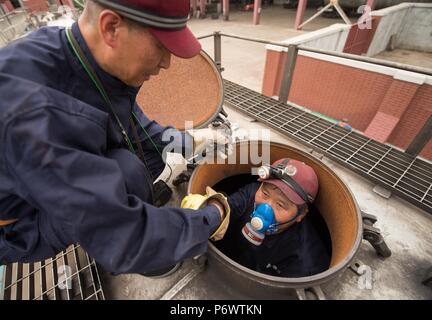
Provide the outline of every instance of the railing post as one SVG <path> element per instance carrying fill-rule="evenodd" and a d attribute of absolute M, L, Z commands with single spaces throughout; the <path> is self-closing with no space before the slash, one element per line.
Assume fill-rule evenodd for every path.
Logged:
<path fill-rule="evenodd" d="M 219 31 L 215 31 L 217 32 L 214 32 L 214 59 L 219 72 L 223 72 L 223 68 L 221 66 L 221 35 Z"/>
<path fill-rule="evenodd" d="M 298 52 L 298 47 L 295 45 L 289 45 L 287 54 L 286 59 L 285 68 L 280 88 L 279 93 L 279 102 L 287 103 L 293 76 Z"/>
<path fill-rule="evenodd" d="M 432 137 L 432 116 L 429 117 L 429 118 L 413 140 L 412 141 L 408 147 L 405 152 L 411 155 L 416 156 L 421 152 L 424 147 Z"/>

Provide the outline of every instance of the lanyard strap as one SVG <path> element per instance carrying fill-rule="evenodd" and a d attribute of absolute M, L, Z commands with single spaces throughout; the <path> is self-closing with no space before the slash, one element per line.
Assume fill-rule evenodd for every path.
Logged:
<path fill-rule="evenodd" d="M 92 82 L 104 100 L 114 117 L 121 131 L 123 138 L 128 146 L 129 150 L 134 153 L 136 153 L 123 125 L 115 112 L 111 102 L 99 78 L 84 54 L 73 34 L 71 28 L 66 28 L 66 34 L 68 41 L 71 46 L 73 51 Z"/>
<path fill-rule="evenodd" d="M 102 83 L 86 57 L 73 34 L 71 28 L 66 28 L 66 36 L 71 47 L 75 55 L 86 72 L 95 87 L 100 94 L 113 115 L 121 131 L 124 140 L 128 146 L 129 150 L 136 155 L 135 149 L 125 129 L 117 115 L 107 93 L 106 92 Z M 139 124 L 139 125 L 157 152 L 162 157 L 161 151 L 160 150 L 151 137 L 140 121 L 137 115 L 132 111 L 129 119 L 136 146 L 138 151 L 138 156 L 142 161 L 146 167 L 153 181 L 154 181 L 154 178 L 145 159 L 144 153 L 135 123 Z"/>

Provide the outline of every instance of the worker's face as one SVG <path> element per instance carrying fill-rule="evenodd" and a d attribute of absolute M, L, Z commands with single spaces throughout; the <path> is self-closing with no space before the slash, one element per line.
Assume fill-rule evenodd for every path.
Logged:
<path fill-rule="evenodd" d="M 255 204 L 267 204 L 271 206 L 274 212 L 276 222 L 280 224 L 285 223 L 289 221 L 294 218 L 297 213 L 298 207 L 285 196 L 279 188 L 271 184 L 266 183 L 262 183 L 255 195 Z M 302 213 L 296 220 L 289 224 L 284 225 L 280 227 L 280 230 L 284 230 L 297 221 L 300 222 L 304 215 Z"/>
<path fill-rule="evenodd" d="M 119 36 L 119 41 L 117 54 L 118 60 L 118 77 L 125 83 L 131 86 L 138 87 L 142 85 L 146 81 L 150 79 L 150 77 L 158 75 L 161 69 L 167 69 L 170 65 L 171 54 L 146 28 L 126 27 Z"/>

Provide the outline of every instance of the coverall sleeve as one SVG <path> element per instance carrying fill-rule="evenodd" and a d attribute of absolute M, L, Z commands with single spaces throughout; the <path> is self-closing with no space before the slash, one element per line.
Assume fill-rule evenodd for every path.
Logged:
<path fill-rule="evenodd" d="M 231 222 L 234 222 L 241 218 L 244 214 L 250 212 L 254 205 L 255 194 L 259 187 L 259 183 L 253 182 L 242 187 L 237 191 L 232 194 L 228 197 L 228 201 L 231 209 Z"/>
<path fill-rule="evenodd" d="M 15 178 L 18 189 L 42 215 L 46 215 L 41 221 L 51 224 L 54 231 L 64 245 L 78 243 L 99 263 L 107 270 L 116 273 L 140 273 L 168 266 L 186 258 L 198 255 L 207 250 L 207 239 L 220 223 L 220 216 L 216 207 L 208 206 L 200 210 L 183 209 L 171 207 L 157 208 L 143 201 L 134 194 L 128 194 L 123 175 L 116 161 L 103 157 L 106 140 L 105 124 L 78 112 L 53 107 L 38 108 L 14 117 L 5 126 L 5 137 L 3 153 L 8 169 Z"/>
<path fill-rule="evenodd" d="M 161 126 L 155 121 L 150 119 L 144 114 L 136 103 L 135 103 L 133 111 L 138 118 L 140 122 L 137 129 L 139 133 L 143 149 L 154 150 L 153 141 L 162 154 L 163 149 L 170 143 L 170 150 L 167 152 L 172 152 L 177 151 L 177 153 L 181 153 L 186 159 L 192 156 L 193 148 L 193 137 L 186 132 L 182 132 L 170 126 L 166 127 Z M 144 127 L 145 131 L 141 129 L 141 125 Z"/>

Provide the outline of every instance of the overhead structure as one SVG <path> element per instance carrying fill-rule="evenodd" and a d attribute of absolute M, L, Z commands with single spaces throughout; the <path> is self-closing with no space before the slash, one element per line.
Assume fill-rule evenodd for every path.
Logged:
<path fill-rule="evenodd" d="M 340 6 L 338 2 L 338 0 L 330 0 L 328 4 L 321 9 L 311 17 L 309 19 L 302 23 L 301 22 L 303 18 L 305 9 L 307 4 L 307 0 L 299 0 L 298 5 L 297 13 L 295 23 L 295 27 L 298 31 L 299 30 L 305 25 L 324 13 L 326 11 L 332 7 L 334 7 L 344 21 L 347 25 L 351 25 L 351 22 L 343 10 Z"/>

